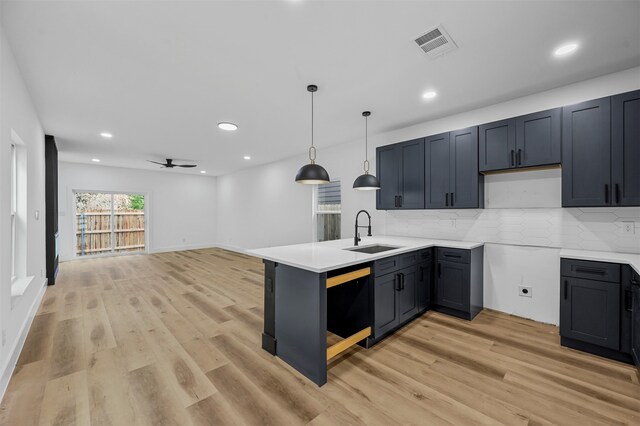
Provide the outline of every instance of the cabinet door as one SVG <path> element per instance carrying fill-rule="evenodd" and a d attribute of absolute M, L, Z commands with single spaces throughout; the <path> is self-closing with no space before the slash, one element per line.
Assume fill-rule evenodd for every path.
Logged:
<path fill-rule="evenodd" d="M 562 108 L 554 109 L 521 116 L 516 119 L 516 167 L 528 167 L 561 163 L 561 128 Z"/>
<path fill-rule="evenodd" d="M 640 206 L 640 90 L 611 97 L 612 115 L 612 179 L 613 189 L 612 204 L 623 206 Z"/>
<path fill-rule="evenodd" d="M 608 282 L 566 277 L 561 277 L 560 332 L 561 336 L 617 350 L 619 349 L 620 295 L 620 284 Z"/>
<path fill-rule="evenodd" d="M 516 127 L 515 119 L 507 119 L 479 126 L 479 171 L 487 171 L 508 169 L 516 166 L 515 160 L 516 140 Z"/>
<path fill-rule="evenodd" d="M 400 207 L 404 209 L 424 209 L 424 138 L 420 138 L 412 141 L 402 143 L 399 148 L 402 165 L 401 168 L 400 191 Z"/>
<path fill-rule="evenodd" d="M 433 209 L 448 208 L 449 204 L 449 171 L 450 163 L 449 132 L 438 135 L 432 136 L 425 138 L 424 160 L 425 168 L 425 207 Z"/>
<path fill-rule="evenodd" d="M 422 311 L 429 308 L 431 304 L 432 282 L 431 276 L 432 274 L 432 268 L 430 262 L 425 262 L 418 265 L 418 310 Z"/>
<path fill-rule="evenodd" d="M 377 209 L 395 209 L 398 205 L 400 168 L 399 151 L 396 145 L 391 145 L 377 148 L 376 165 L 377 176 L 380 182 L 381 189 L 377 191 Z"/>
<path fill-rule="evenodd" d="M 638 367 L 640 367 L 640 275 L 633 273 L 631 280 L 632 298 L 632 312 L 631 335 L 631 353 L 634 363 Z"/>
<path fill-rule="evenodd" d="M 464 264 L 451 262 L 438 261 L 436 275 L 436 301 L 438 305 L 466 312 L 469 312 L 470 307 L 469 290 L 470 281 L 469 280 L 470 268 L 468 264 Z"/>
<path fill-rule="evenodd" d="M 374 285 L 374 336 L 378 337 L 397 326 L 399 322 L 397 314 L 396 303 L 397 294 L 399 291 L 399 281 L 396 273 L 393 273 L 375 278 Z"/>
<path fill-rule="evenodd" d="M 418 311 L 419 306 L 418 299 L 418 282 L 417 265 L 412 267 L 403 269 L 404 270 L 399 271 L 400 279 L 400 290 L 397 295 L 399 323 L 401 323 L 413 317 Z"/>
<path fill-rule="evenodd" d="M 450 132 L 450 184 L 449 207 L 458 208 L 475 208 L 479 207 L 479 183 L 478 160 L 478 130 L 476 126 L 472 128 Z"/>
<path fill-rule="evenodd" d="M 610 123 L 610 98 L 602 98 L 563 108 L 562 131 L 562 207 L 572 207 L 605 206 L 610 205 L 611 197 L 611 146 Z"/>

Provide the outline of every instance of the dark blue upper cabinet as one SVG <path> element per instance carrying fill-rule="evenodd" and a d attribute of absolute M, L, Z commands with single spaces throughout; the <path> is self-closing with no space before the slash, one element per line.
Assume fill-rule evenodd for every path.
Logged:
<path fill-rule="evenodd" d="M 424 138 L 413 140 L 377 148 L 377 176 L 380 181 L 381 188 L 377 193 L 377 201 L 376 208 L 382 210 L 405 209 L 424 209 L 424 164 L 423 160 Z"/>
<path fill-rule="evenodd" d="M 507 119 L 479 126 L 479 172 L 508 169 L 516 166 L 516 119 Z"/>
<path fill-rule="evenodd" d="M 611 131 L 610 98 L 606 97 L 563 108 L 562 131 L 562 207 L 582 207 L 610 205 L 612 197 L 611 178 Z"/>
<path fill-rule="evenodd" d="M 398 207 L 399 180 L 400 176 L 399 165 L 399 154 L 395 145 L 390 145 L 377 148 L 376 153 L 376 169 L 377 177 L 380 182 L 381 189 L 377 191 L 377 209 L 394 209 Z"/>
<path fill-rule="evenodd" d="M 557 164 L 561 162 L 561 130 L 562 108 L 543 111 L 479 126 L 479 171 L 484 172 Z"/>
<path fill-rule="evenodd" d="M 561 130 L 562 108 L 558 108 L 549 110 L 526 115 L 516 118 L 516 146 L 515 159 L 516 167 L 529 167 L 556 164 L 561 163 Z"/>
<path fill-rule="evenodd" d="M 483 184 L 483 177 L 478 174 L 478 127 L 449 132 L 425 138 L 424 162 L 425 166 L 425 208 L 430 209 L 473 208 L 482 208 L 484 200 L 482 188 Z"/>
<path fill-rule="evenodd" d="M 611 97 L 612 119 L 612 150 L 612 183 L 613 187 L 612 204 L 622 206 L 640 206 L 640 90 Z"/>
<path fill-rule="evenodd" d="M 483 188 L 483 176 L 480 176 L 478 170 L 478 127 L 471 127 L 471 128 L 449 132 L 450 152 L 450 185 L 449 206 L 453 208 L 474 208 L 483 207 L 484 203 Z"/>
<path fill-rule="evenodd" d="M 424 160 L 425 168 L 425 207 L 428 209 L 440 209 L 449 207 L 450 167 L 450 135 L 448 131 L 447 133 L 432 136 L 425 138 Z"/>
<path fill-rule="evenodd" d="M 401 173 L 400 186 L 400 208 L 407 209 L 424 209 L 424 139 L 422 138 L 402 143 L 399 146 L 401 162 L 400 173 Z"/>

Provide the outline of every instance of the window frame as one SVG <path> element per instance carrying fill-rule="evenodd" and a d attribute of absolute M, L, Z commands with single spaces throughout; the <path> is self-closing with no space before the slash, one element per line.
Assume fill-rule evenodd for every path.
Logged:
<path fill-rule="evenodd" d="M 11 283 L 13 284 L 17 279 L 17 225 L 18 185 L 19 185 L 18 178 L 18 172 L 17 168 L 18 164 L 18 150 L 16 144 L 11 143 L 10 148 L 11 149 L 10 158 L 11 165 L 10 166 L 11 179 L 10 198 L 11 196 L 10 205 L 11 227 Z"/>
<path fill-rule="evenodd" d="M 318 232 L 319 217 L 327 215 L 338 215 L 341 222 L 342 216 L 342 183 L 340 178 L 336 178 L 328 183 L 334 184 L 338 183 L 340 190 L 340 210 L 333 211 L 327 210 L 319 210 L 319 192 L 320 188 L 323 184 L 314 185 L 312 193 L 312 241 L 316 242 L 320 242 Z M 342 239 L 342 229 L 340 229 L 340 234 L 337 239 Z M 325 241 L 332 241 L 330 240 L 322 240 Z"/>

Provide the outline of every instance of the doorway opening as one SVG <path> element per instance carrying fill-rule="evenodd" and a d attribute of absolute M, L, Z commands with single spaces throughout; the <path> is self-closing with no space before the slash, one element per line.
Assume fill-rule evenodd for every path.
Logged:
<path fill-rule="evenodd" d="M 76 257 L 112 254 L 146 252 L 145 205 L 145 195 L 141 194 L 109 193 L 99 192 L 74 192 L 76 212 Z"/>

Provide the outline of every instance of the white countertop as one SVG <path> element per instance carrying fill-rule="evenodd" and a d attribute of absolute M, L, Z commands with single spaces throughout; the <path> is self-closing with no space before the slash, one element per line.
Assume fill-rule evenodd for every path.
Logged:
<path fill-rule="evenodd" d="M 353 238 L 322 242 L 300 244 L 285 246 L 247 250 L 246 253 L 260 258 L 319 273 L 325 272 L 345 267 L 434 246 L 449 248 L 470 249 L 484 245 L 483 243 L 446 240 L 437 240 L 406 237 L 384 236 L 363 237 L 358 246 L 361 247 L 378 244 L 399 247 L 395 249 L 373 254 L 360 253 L 344 249 L 354 248 Z"/>
<path fill-rule="evenodd" d="M 560 249 L 560 257 L 565 258 L 606 262 L 629 264 L 634 269 L 636 273 L 640 274 L 640 254 L 620 253 L 570 249 Z"/>

